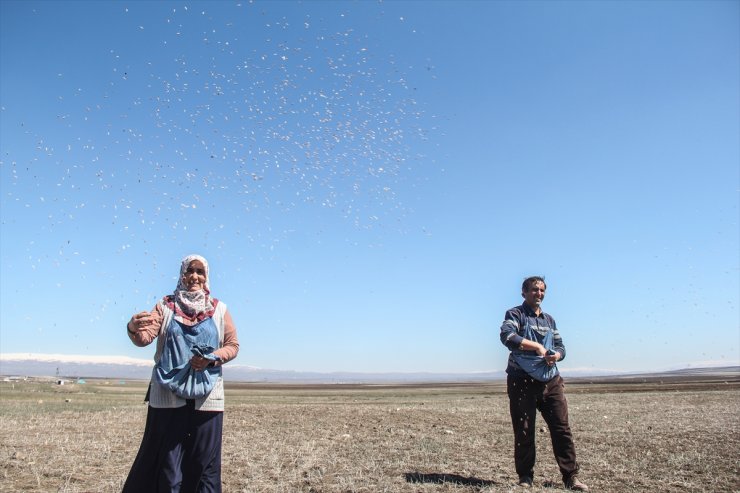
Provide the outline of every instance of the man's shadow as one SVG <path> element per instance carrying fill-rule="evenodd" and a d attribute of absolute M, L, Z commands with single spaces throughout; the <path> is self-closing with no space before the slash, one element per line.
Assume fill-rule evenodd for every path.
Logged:
<path fill-rule="evenodd" d="M 493 486 L 497 484 L 495 481 L 481 479 L 474 477 L 467 477 L 456 474 L 434 473 L 428 473 L 411 472 L 403 474 L 408 483 L 432 483 L 436 484 L 451 483 L 464 486 L 482 487 Z"/>

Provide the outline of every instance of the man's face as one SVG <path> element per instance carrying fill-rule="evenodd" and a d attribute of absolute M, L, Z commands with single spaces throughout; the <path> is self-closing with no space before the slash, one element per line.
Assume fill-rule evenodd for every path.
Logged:
<path fill-rule="evenodd" d="M 529 289 L 522 293 L 525 303 L 533 309 L 538 309 L 543 301 L 545 294 L 546 288 L 544 283 L 540 281 L 536 281 L 530 285 Z"/>

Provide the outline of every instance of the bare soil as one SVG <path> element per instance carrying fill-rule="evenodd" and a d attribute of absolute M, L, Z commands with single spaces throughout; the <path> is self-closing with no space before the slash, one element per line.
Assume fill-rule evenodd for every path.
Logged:
<path fill-rule="evenodd" d="M 224 492 L 498 492 L 519 491 L 513 466 L 513 439 L 504 384 L 500 382 L 491 384 L 403 386 L 295 386 L 236 384 L 227 385 L 227 407 L 224 426 L 223 480 Z M 572 423 L 583 479 L 595 492 L 740 492 L 740 382 L 736 379 L 566 382 Z M 0 492 L 119 492 L 138 448 L 145 420 L 144 382 L 90 381 L 86 384 L 57 386 L 50 382 L 0 382 Z M 563 491 L 544 422 L 538 421 L 538 461 L 534 491 Z"/>

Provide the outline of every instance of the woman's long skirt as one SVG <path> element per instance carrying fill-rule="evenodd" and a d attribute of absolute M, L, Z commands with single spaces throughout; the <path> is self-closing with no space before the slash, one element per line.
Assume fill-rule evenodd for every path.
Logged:
<path fill-rule="evenodd" d="M 221 457 L 223 416 L 223 412 L 198 411 L 194 410 L 194 401 L 188 400 L 186 406 L 178 408 L 153 408 L 149 406 L 143 439 L 139 450 L 123 488 L 123 493 L 221 493 Z"/>

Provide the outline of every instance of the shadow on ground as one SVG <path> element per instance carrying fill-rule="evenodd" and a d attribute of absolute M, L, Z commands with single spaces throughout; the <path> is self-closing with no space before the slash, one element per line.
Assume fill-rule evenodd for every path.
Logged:
<path fill-rule="evenodd" d="M 451 483 L 458 485 L 466 486 L 483 487 L 492 486 L 498 484 L 494 481 L 481 479 L 474 477 L 467 477 L 455 474 L 410 472 L 404 474 L 406 481 L 412 483 L 434 483 L 436 484 Z"/>

